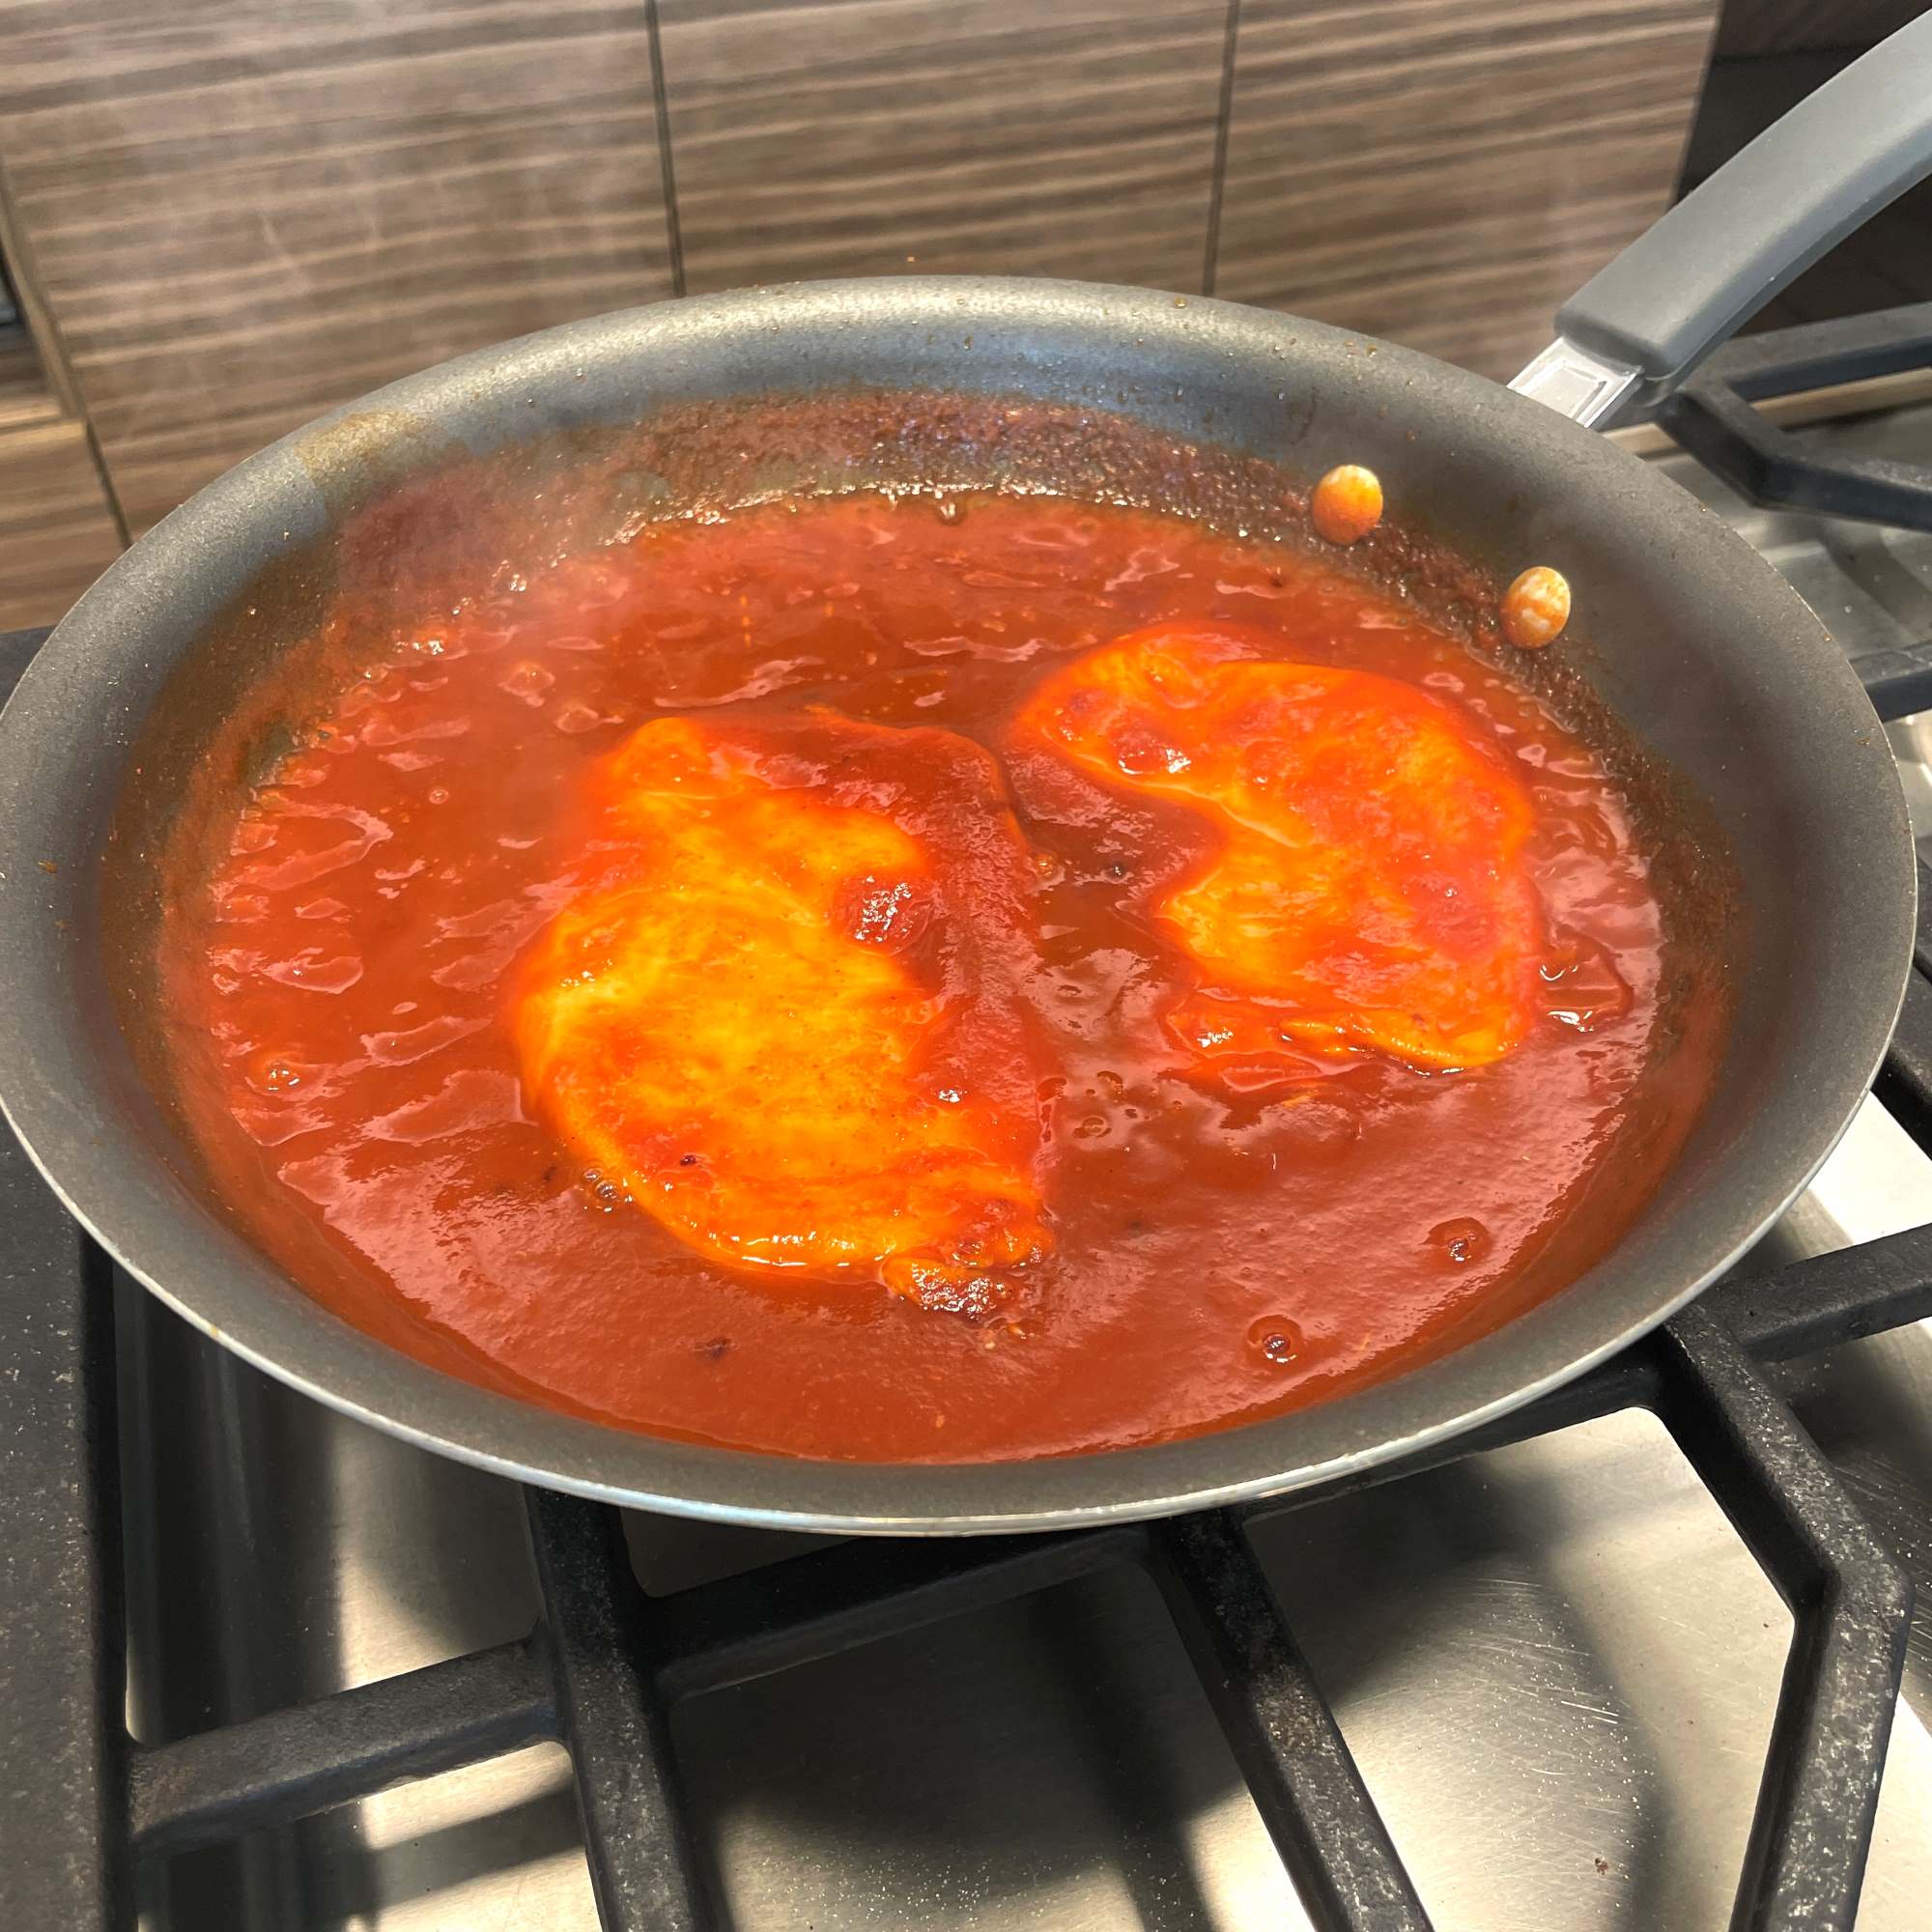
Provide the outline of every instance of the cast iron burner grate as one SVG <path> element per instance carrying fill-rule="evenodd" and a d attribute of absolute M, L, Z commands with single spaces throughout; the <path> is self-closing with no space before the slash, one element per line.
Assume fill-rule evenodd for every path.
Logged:
<path fill-rule="evenodd" d="M 1759 402 L 1855 381 L 1923 369 L 1932 363 L 1932 301 L 1732 341 L 1656 413 L 1676 441 L 1750 501 L 1932 532 L 1932 471 L 1888 459 L 1820 451 L 1762 416 L 1754 406 Z"/>
<path fill-rule="evenodd" d="M 159 1746 L 138 1745 L 125 1730 L 111 1264 L 83 1237 L 10 1139 L 0 1136 L 0 1427 L 11 1452 L 0 1506 L 0 1854 L 12 1925 L 100 1932 L 131 1922 L 134 1864 L 310 1816 L 385 1787 L 555 1739 L 570 1752 L 595 1899 L 606 1932 L 674 1932 L 719 1924 L 723 1913 L 687 1809 L 668 1717 L 679 1698 L 758 1678 L 1104 1569 L 1139 1565 L 1157 1583 L 1263 1819 L 1317 1926 L 1355 1932 L 1424 1932 L 1429 1920 L 1247 1538 L 1258 1519 L 1633 1406 L 1659 1416 L 1792 1610 L 1793 1634 L 1737 1895 L 1734 1924 L 1763 1929 L 1852 1927 L 1904 1658 L 1912 1587 L 1758 1367 L 1932 1316 L 1932 1225 L 1719 1287 L 1653 1336 L 1560 1390 L 1424 1457 L 1281 1500 L 1145 1524 L 988 1539 L 850 1542 L 659 1599 L 642 1592 L 614 1508 L 535 1490 L 525 1492 L 542 1611 L 526 1637 Z M 1702 458 L 1760 493 L 1861 516 L 1897 515 L 1890 489 L 1919 499 L 1910 522 L 1932 527 L 1932 481 L 1847 477 L 1845 465 L 1802 485 L 1733 468 L 1736 448 L 1762 448 L 1729 403 L 1924 362 L 1932 346 L 1931 307 L 1848 325 L 1791 330 L 1736 346 L 1668 422 Z M 1932 1151 L 1932 878 L 1922 878 L 1917 969 L 1877 1092 L 1921 1148 Z M 12 684 L 40 637 L 0 640 L 0 692 Z M 1868 677 L 1881 711 L 1898 716 L 1905 685 Z"/>
<path fill-rule="evenodd" d="M 1733 340 L 1655 414 L 1675 440 L 1745 500 L 1761 506 L 1932 533 L 1932 468 L 1836 448 L 1772 422 L 1756 405 L 1819 388 L 1932 368 L 1932 301 Z M 1932 707 L 1932 638 L 1920 638 L 1854 660 L 1881 717 L 1888 721 Z"/>

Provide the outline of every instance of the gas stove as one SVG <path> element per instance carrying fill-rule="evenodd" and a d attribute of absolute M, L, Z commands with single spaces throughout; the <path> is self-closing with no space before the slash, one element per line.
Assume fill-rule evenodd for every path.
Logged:
<path fill-rule="evenodd" d="M 1815 1182 L 1736 1273 L 1658 1336 L 1475 1438 L 1345 1488 L 1166 1523 L 994 1540 L 842 1543 L 634 1515 L 531 1491 L 405 1446 L 287 1391 L 184 1325 L 87 1245 L 13 1145 L 0 1147 L 0 1921 L 13 1928 L 356 1928 L 358 1932 L 643 1932 L 644 1928 L 1417 1928 L 1922 1927 L 1932 1893 L 1932 1629 L 1909 1600 L 1932 1601 L 1932 925 L 1921 920 L 1920 964 L 1882 1082 Z M 1932 633 L 1932 307 L 1738 343 L 1655 427 L 1621 433 L 1746 533 L 1833 629 L 1887 716 L 1924 851 L 1931 845 Z M 14 676 L 37 639 L 0 640 L 0 676 Z"/>

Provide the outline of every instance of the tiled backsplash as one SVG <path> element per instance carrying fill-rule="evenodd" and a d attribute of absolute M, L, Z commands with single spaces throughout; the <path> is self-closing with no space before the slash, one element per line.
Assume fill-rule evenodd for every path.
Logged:
<path fill-rule="evenodd" d="M 1389 335 L 1500 376 L 1538 345 L 1554 303 L 1659 212 L 1671 195 L 1718 9 L 1710 0 L 647 0 L 548 6 L 518 0 L 328 0 L 300 8 L 261 0 L 182 9 L 140 0 L 0 0 L 0 218 L 51 376 L 93 439 L 109 505 L 135 534 L 231 463 L 331 404 L 467 348 L 574 317 L 686 292 L 788 277 L 905 270 L 1053 273 L 1220 293 Z"/>

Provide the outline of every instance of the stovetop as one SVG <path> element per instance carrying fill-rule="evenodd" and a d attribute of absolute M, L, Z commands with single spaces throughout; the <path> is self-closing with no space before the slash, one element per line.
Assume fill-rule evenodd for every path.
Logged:
<path fill-rule="evenodd" d="M 1728 1923 L 1741 1880 L 1765 1902 L 1754 1925 L 1845 1925 L 1903 1617 L 1899 1570 L 1932 1602 L 1932 983 L 1918 982 L 1883 1086 L 1808 1191 L 1729 1282 L 1659 1338 L 1490 1433 L 1500 1445 L 1272 1514 L 1218 1514 L 1148 1529 L 960 1544 L 844 1544 L 614 1513 L 518 1487 L 403 1445 L 292 1394 L 200 1337 L 80 1245 L 10 1143 L 0 1158 L 0 1295 L 14 1319 L 0 1356 L 0 1436 L 13 1450 L 0 1525 L 0 1923 L 87 1928 L 93 1900 L 130 1883 L 151 1927 L 540 1932 L 688 1925 L 752 1928 L 1069 1927 L 1684 1928 Z M 1747 505 L 1686 454 L 1655 459 L 1737 524 L 1807 597 L 1859 663 L 1887 715 L 1932 701 L 1932 535 Z M 1922 1927 L 1932 1890 L 1932 1625 L 1912 1623 L 1857 1922 L 1866 1932 Z M 1805 443 L 1859 457 L 1932 462 L 1932 405 L 1916 404 L 1803 430 Z M 1891 724 L 1922 837 L 1932 833 L 1932 730 Z M 118 1742 L 116 1571 L 125 1578 L 128 1753 Z"/>

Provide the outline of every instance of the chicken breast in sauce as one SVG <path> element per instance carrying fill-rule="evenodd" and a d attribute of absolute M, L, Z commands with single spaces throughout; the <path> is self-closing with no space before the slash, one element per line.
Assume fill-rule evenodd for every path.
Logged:
<path fill-rule="evenodd" d="M 1530 797 L 1473 722 L 1418 686 L 1359 669 L 1261 660 L 1236 627 L 1154 625 L 1085 656 L 1050 680 L 1024 708 L 1019 728 L 1111 786 L 1184 803 L 1210 820 L 1219 841 L 1207 866 L 1170 891 L 1155 915 L 1202 970 L 1205 993 L 1181 1000 L 1170 1024 L 1202 1053 L 1253 1052 L 1271 1034 L 1321 1049 L 1370 1048 L 1422 1070 L 1485 1065 L 1509 1053 L 1534 1022 L 1543 931 L 1525 848 L 1535 825 Z"/>
<path fill-rule="evenodd" d="M 525 970 L 517 1017 L 526 1080 L 554 1122 L 600 1175 L 696 1250 L 735 1264 L 865 1273 L 927 1305 L 983 1313 L 1002 1299 L 1009 1272 L 1041 1251 L 1037 1105 L 1014 980 L 1030 958 L 1021 913 L 1030 864 L 988 753 L 949 731 L 873 727 L 824 714 L 790 723 L 715 727 L 669 718 L 639 728 L 592 776 L 601 876 L 554 919 Z"/>

